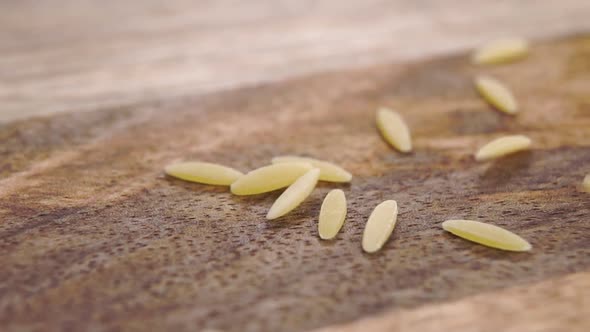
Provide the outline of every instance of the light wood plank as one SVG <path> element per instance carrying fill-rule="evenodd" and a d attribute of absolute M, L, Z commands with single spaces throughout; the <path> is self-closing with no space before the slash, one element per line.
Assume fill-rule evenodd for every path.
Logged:
<path fill-rule="evenodd" d="M 492 38 L 516 35 L 534 38 L 546 38 L 590 29 L 590 6 L 579 0 L 505 1 L 429 0 L 416 2 L 410 1 L 359 0 L 285 1 L 266 0 L 254 1 L 217 0 L 197 1 L 180 0 L 160 1 L 25 0 L 0 2 L 0 121 L 63 111 L 84 111 L 203 93 L 266 81 L 273 81 L 313 72 L 431 56 L 465 49 Z"/>

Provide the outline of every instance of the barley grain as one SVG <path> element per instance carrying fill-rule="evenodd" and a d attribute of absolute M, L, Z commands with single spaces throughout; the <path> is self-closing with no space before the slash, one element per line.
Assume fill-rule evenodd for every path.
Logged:
<path fill-rule="evenodd" d="M 369 218 L 365 227 L 362 240 L 362 246 L 364 251 L 371 253 L 378 251 L 385 243 L 392 233 L 396 223 L 398 210 L 396 201 L 392 200 L 388 200 L 381 203 L 374 209 Z"/>
<path fill-rule="evenodd" d="M 529 148 L 531 144 L 531 139 L 523 135 L 514 135 L 510 136 L 505 136 L 494 140 L 488 143 L 479 149 L 475 155 L 475 159 L 478 161 L 484 161 L 501 157 L 506 155 L 525 150 Z"/>
<path fill-rule="evenodd" d="M 475 79 L 475 86 L 480 95 L 491 105 L 504 113 L 513 115 L 518 112 L 518 105 L 512 93 L 506 86 L 496 79 L 486 76 L 480 76 Z"/>
<path fill-rule="evenodd" d="M 244 174 L 232 168 L 217 164 L 204 162 L 181 162 L 166 166 L 165 173 L 173 177 L 188 181 L 214 185 L 230 185 Z"/>
<path fill-rule="evenodd" d="M 347 209 L 346 197 L 343 191 L 339 189 L 334 189 L 327 194 L 322 204 L 319 217 L 318 230 L 320 238 L 326 240 L 334 238 L 340 230 L 345 220 Z"/>
<path fill-rule="evenodd" d="M 582 189 L 586 192 L 590 193 L 590 174 L 586 175 L 583 181 L 582 185 Z"/>
<path fill-rule="evenodd" d="M 507 230 L 500 227 L 476 221 L 468 220 L 448 220 L 442 223 L 443 229 L 455 235 L 470 241 L 494 248 L 511 251 L 528 251 L 533 247 L 525 239 Z"/>
<path fill-rule="evenodd" d="M 241 177 L 231 185 L 231 193 L 238 195 L 253 195 L 272 191 L 286 187 L 290 185 L 308 171 L 312 169 L 312 166 L 308 163 L 281 163 L 267 166 L 254 170 Z"/>
<path fill-rule="evenodd" d="M 384 107 L 377 110 L 376 120 L 377 126 L 383 136 L 388 143 L 401 152 L 410 152 L 412 149 L 412 145 L 410 131 L 400 114 Z"/>
<path fill-rule="evenodd" d="M 473 64 L 496 64 L 509 62 L 521 59 L 528 55 L 529 47 L 527 41 L 519 38 L 513 38 L 511 39 L 504 39 L 491 42 L 481 47 L 475 51 L 472 57 Z"/>
<path fill-rule="evenodd" d="M 313 168 L 300 177 L 283 192 L 274 203 L 267 214 L 267 219 L 271 220 L 283 216 L 291 211 L 301 204 L 311 193 L 317 184 L 320 174 L 320 170 L 317 168 Z"/>
<path fill-rule="evenodd" d="M 312 166 L 320 169 L 320 181 L 335 182 L 350 182 L 352 178 L 352 174 L 347 171 L 341 167 L 333 163 L 312 158 L 295 156 L 280 156 L 272 159 L 273 164 L 288 162 L 306 162 L 311 164 Z"/>

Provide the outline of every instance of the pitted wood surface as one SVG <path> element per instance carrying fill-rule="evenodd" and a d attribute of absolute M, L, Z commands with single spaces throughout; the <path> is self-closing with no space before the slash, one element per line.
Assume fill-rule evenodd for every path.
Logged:
<path fill-rule="evenodd" d="M 466 56 L 317 75 L 254 88 L 117 109 L 28 120 L 1 127 L 0 236 L 0 321 L 7 331 L 30 330 L 157 330 L 192 331 L 208 328 L 230 331 L 302 331 L 351 321 L 387 310 L 417 310 L 422 306 L 457 300 L 482 293 L 540 282 L 590 268 L 590 199 L 577 189 L 590 163 L 589 38 L 581 37 L 534 46 L 532 57 L 525 61 L 501 67 L 472 68 Z M 229 189 L 182 182 L 164 176 L 161 169 L 172 161 L 195 159 L 223 163 L 245 171 L 268 163 L 273 156 L 289 153 L 320 157 L 339 163 L 356 175 L 350 185 L 322 184 L 302 206 L 281 220 L 270 222 L 263 218 L 278 193 L 247 197 L 231 196 Z M 530 241 L 534 247 L 530 253 L 508 253 L 479 246 L 444 233 L 439 224 L 449 218 L 478 219 L 506 227 Z M 360 248 L 361 231 L 372 208 L 384 199 L 396 199 L 401 209 L 393 236 L 380 253 L 366 256 Z M 415 152 L 409 155 L 396 154 L 380 139 L 374 124 L 374 110 L 384 104 L 403 114 L 413 132 Z M 511 86 L 522 106 L 522 113 L 514 118 L 492 110 L 474 93 L 471 78 L 482 71 L 496 76 Z M 345 190 L 349 203 L 349 215 L 341 233 L 334 242 L 319 241 L 316 226 L 322 197 L 335 186 Z M 475 163 L 471 154 L 486 141 L 506 133 L 524 133 L 534 140 L 533 150 L 491 163 Z M 589 325 L 581 308 L 565 329 Z M 589 297 L 588 289 L 581 288 L 577 296 Z M 550 287 L 543 298 L 551 306 Z"/>

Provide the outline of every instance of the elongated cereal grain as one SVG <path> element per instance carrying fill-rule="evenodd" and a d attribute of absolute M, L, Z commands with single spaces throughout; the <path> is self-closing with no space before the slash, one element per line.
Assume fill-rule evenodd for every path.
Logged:
<path fill-rule="evenodd" d="M 236 195 L 253 195 L 272 191 L 286 187 L 290 185 L 308 171 L 312 169 L 312 166 L 308 163 L 280 163 L 259 168 L 248 173 L 241 177 L 231 185 L 231 192 Z"/>
<path fill-rule="evenodd" d="M 278 218 L 290 212 L 302 203 L 311 193 L 315 187 L 319 179 L 320 173 L 320 169 L 316 168 L 313 168 L 299 178 L 284 191 L 273 204 L 266 217 L 270 220 Z"/>
<path fill-rule="evenodd" d="M 518 38 L 514 38 L 510 39 L 504 39 L 491 42 L 481 47 L 475 51 L 472 57 L 472 62 L 476 64 L 496 64 L 509 62 L 521 59 L 528 55 L 529 47 L 528 43 L 526 40 Z"/>
<path fill-rule="evenodd" d="M 217 164 L 204 162 L 181 162 L 166 166 L 165 173 L 173 177 L 188 181 L 214 185 L 230 185 L 243 175 L 241 172 L 232 168 Z"/>
<path fill-rule="evenodd" d="M 455 235 L 470 241 L 494 248 L 511 251 L 528 251 L 533 247 L 525 239 L 503 228 L 481 222 L 469 220 L 448 220 L 442 223 L 443 229 Z"/>
<path fill-rule="evenodd" d="M 480 95 L 491 105 L 504 113 L 513 115 L 518 112 L 518 105 L 512 93 L 506 86 L 496 79 L 486 76 L 480 76 L 475 79 L 475 86 Z"/>
<path fill-rule="evenodd" d="M 484 161 L 501 157 L 510 154 L 521 151 L 526 150 L 530 147 L 531 143 L 531 139 L 526 136 L 522 135 L 514 135 L 510 136 L 505 136 L 494 140 L 488 143 L 479 149 L 475 155 L 475 159 L 478 161 Z"/>
<path fill-rule="evenodd" d="M 322 204 L 319 217 L 318 230 L 320 238 L 327 240 L 334 238 L 340 230 L 345 220 L 347 212 L 347 204 L 345 195 L 343 191 L 339 189 L 332 189 L 326 196 Z"/>
<path fill-rule="evenodd" d="M 590 193 L 590 174 L 586 175 L 583 181 L 582 185 L 582 189 L 586 192 Z"/>
<path fill-rule="evenodd" d="M 347 171 L 341 167 L 337 165 L 330 162 L 319 160 L 313 158 L 293 156 L 280 156 L 272 159 L 273 164 L 279 163 L 290 162 L 309 162 L 312 166 L 320 169 L 320 181 L 337 182 L 350 182 L 352 178 L 352 174 Z"/>
<path fill-rule="evenodd" d="M 372 253 L 380 250 L 392 233 L 396 223 L 398 210 L 396 201 L 392 200 L 388 200 L 381 203 L 374 209 L 369 218 L 365 227 L 362 240 L 362 247 L 365 252 Z"/>
<path fill-rule="evenodd" d="M 392 146 L 401 152 L 410 152 L 412 149 L 412 145 L 410 131 L 400 114 L 386 108 L 380 108 L 377 112 L 376 120 L 377 126 L 385 140 Z"/>

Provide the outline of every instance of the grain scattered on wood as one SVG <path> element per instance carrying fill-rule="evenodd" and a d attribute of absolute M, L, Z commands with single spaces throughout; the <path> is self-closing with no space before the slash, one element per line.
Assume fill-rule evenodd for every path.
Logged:
<path fill-rule="evenodd" d="M 590 174 L 586 175 L 583 181 L 582 185 L 582 189 L 586 192 L 590 193 Z"/>
<path fill-rule="evenodd" d="M 289 186 L 304 174 L 313 168 L 311 164 L 307 163 L 283 163 L 279 164 L 275 164 L 259 168 L 248 173 L 241 177 L 231 185 L 231 193 L 238 195 L 250 195 L 259 194 L 276 190 Z"/>
<path fill-rule="evenodd" d="M 506 136 L 498 138 L 488 143 L 479 149 L 475 155 L 475 159 L 478 161 L 484 161 L 493 159 L 501 157 L 510 154 L 529 149 L 532 143 L 531 139 L 526 136 L 522 135 L 513 135 L 511 136 Z"/>
<path fill-rule="evenodd" d="M 347 212 L 347 204 L 345 195 L 343 191 L 339 189 L 333 189 L 325 197 L 321 207 L 319 218 L 318 230 L 320 238 L 326 240 L 333 239 L 339 232 L 345 220 Z"/>
<path fill-rule="evenodd" d="M 529 52 L 529 45 L 526 40 L 519 38 L 512 38 L 510 39 L 504 39 L 493 41 L 477 49 L 472 56 L 472 62 L 476 64 L 496 64 L 505 63 L 521 59 L 527 56 Z"/>
<path fill-rule="evenodd" d="M 301 204 L 311 193 L 315 187 L 319 179 L 320 173 L 320 169 L 317 168 L 313 168 L 300 177 L 283 192 L 274 203 L 270 209 L 266 217 L 270 220 L 278 218 L 287 214 Z"/>
<path fill-rule="evenodd" d="M 410 152 L 412 149 L 412 145 L 410 131 L 400 114 L 387 108 L 381 108 L 377 110 L 376 120 L 377 126 L 385 140 L 392 146 L 401 152 Z"/>
<path fill-rule="evenodd" d="M 496 79 L 488 76 L 480 76 L 475 79 L 475 86 L 480 95 L 492 106 L 502 112 L 513 115 L 518 112 L 518 105 L 511 91 L 502 83 Z"/>
<path fill-rule="evenodd" d="M 232 168 L 217 164 L 204 162 L 182 162 L 169 165 L 165 167 L 165 173 L 173 177 L 188 181 L 213 185 L 230 185 L 243 175 L 241 172 Z"/>
<path fill-rule="evenodd" d="M 529 251 L 532 247 L 530 243 L 521 237 L 503 228 L 489 224 L 481 222 L 469 220 L 448 220 L 442 223 L 443 229 L 455 235 L 470 241 L 478 243 L 490 247 L 510 251 Z"/>
<path fill-rule="evenodd" d="M 312 166 L 320 169 L 320 181 L 337 182 L 350 182 L 352 178 L 352 174 L 347 171 L 341 167 L 333 163 L 312 158 L 307 157 L 291 156 L 280 156 L 272 159 L 273 164 L 279 163 L 290 162 L 309 162 Z"/>
<path fill-rule="evenodd" d="M 372 253 L 380 250 L 392 233 L 396 223 L 398 211 L 397 203 L 393 200 L 388 200 L 381 203 L 374 209 L 369 218 L 365 227 L 362 240 L 362 247 L 365 252 Z"/>

